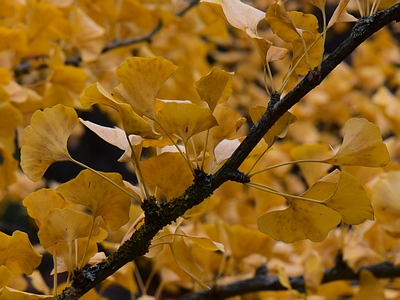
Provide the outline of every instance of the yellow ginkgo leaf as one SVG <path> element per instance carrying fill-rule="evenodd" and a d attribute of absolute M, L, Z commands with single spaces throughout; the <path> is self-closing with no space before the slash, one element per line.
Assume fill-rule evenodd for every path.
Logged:
<path fill-rule="evenodd" d="M 142 143 L 143 139 L 139 136 L 135 135 L 130 135 L 129 138 L 130 144 L 125 132 L 117 127 L 113 128 L 103 126 L 87 121 L 80 119 L 81 123 L 98 135 L 101 138 L 107 142 L 125 151 L 122 155 L 117 161 L 123 162 L 132 161 L 132 152 L 131 145 L 134 150 L 136 157 L 140 157 L 141 152 L 142 148 Z"/>
<path fill-rule="evenodd" d="M 286 56 L 288 54 L 289 50 L 285 48 L 277 47 L 273 45 L 270 45 L 272 46 L 268 49 L 267 56 L 267 61 L 270 62 L 281 60 L 283 60 Z"/>
<path fill-rule="evenodd" d="M 379 279 L 375 278 L 373 274 L 369 270 L 363 269 L 360 272 L 360 278 L 359 280 L 360 288 L 357 294 L 350 299 L 355 300 L 371 299 L 378 300 L 383 300 L 387 299 L 384 292 L 385 288 L 383 284 Z"/>
<path fill-rule="evenodd" d="M 218 125 L 218 124 L 210 109 L 200 107 L 192 103 L 182 102 L 174 102 L 166 102 L 157 114 L 157 117 L 159 121 L 168 132 L 173 133 L 180 137 L 186 145 L 188 139 L 195 134 L 206 130 Z"/>
<path fill-rule="evenodd" d="M 209 251 L 219 251 L 224 252 L 224 245 L 220 243 L 212 241 L 210 238 L 197 236 L 187 235 L 182 229 L 181 231 L 185 236 L 185 237 L 202 248 Z"/>
<path fill-rule="evenodd" d="M 23 200 L 23 206 L 27 207 L 27 211 L 29 216 L 35 219 L 37 226 L 40 227 L 42 221 L 48 214 L 52 209 L 56 208 L 60 208 L 60 209 L 71 206 L 52 189 L 44 188 L 31 194 Z"/>
<path fill-rule="evenodd" d="M 324 12 L 325 10 L 326 0 L 308 0 L 308 2 L 312 4 L 318 8 L 322 11 Z"/>
<path fill-rule="evenodd" d="M 88 237 L 92 231 L 92 236 L 98 235 L 100 231 L 97 223 L 91 231 L 92 217 L 82 213 L 77 212 L 69 208 L 60 209 L 56 208 L 49 212 L 49 214 L 43 219 L 41 227 L 38 232 L 38 236 L 41 244 L 44 248 L 48 248 L 60 242 L 66 242 L 70 246 L 74 240 L 83 237 Z"/>
<path fill-rule="evenodd" d="M 140 162 L 140 168 L 147 186 L 154 189 L 156 187 L 160 188 L 168 200 L 169 199 L 180 196 L 191 184 L 193 180 L 193 175 L 185 160 L 180 153 L 166 152 L 142 162 Z"/>
<path fill-rule="evenodd" d="M 40 264 L 42 255 L 38 254 L 34 249 L 30 242 L 27 234 L 18 230 L 14 231 L 13 235 L 9 236 L 4 233 L 0 232 L 0 265 L 4 265 L 9 269 L 16 275 L 27 274 L 31 274 L 36 267 Z"/>
<path fill-rule="evenodd" d="M 238 0 L 229 1 L 225 0 L 201 0 L 201 2 L 206 3 L 215 10 L 215 12 L 228 21 L 230 25 L 243 31 L 248 33 L 248 28 L 255 35 L 257 31 L 257 26 L 259 22 L 265 18 L 265 13 L 253 7 Z"/>
<path fill-rule="evenodd" d="M 349 2 L 349 0 L 340 0 L 339 4 L 336 8 L 327 26 L 327 28 L 328 28 L 332 27 L 335 23 L 340 22 L 356 22 L 357 20 L 356 18 L 348 13 L 347 14 L 346 8 Z"/>
<path fill-rule="evenodd" d="M 256 46 L 258 52 L 262 60 L 264 65 L 266 64 L 267 60 L 267 54 L 272 45 L 272 42 L 269 41 L 264 38 L 254 35 L 250 35 L 252 34 L 248 32 L 248 34 L 252 39 Z"/>
<path fill-rule="evenodd" d="M 85 89 L 84 94 L 81 98 L 81 104 L 86 107 L 96 104 L 103 104 L 113 108 L 118 111 L 121 118 L 124 130 L 128 136 L 129 135 L 133 134 L 142 136 L 144 138 L 159 138 L 160 136 L 158 133 L 154 132 L 151 126 L 142 118 L 138 114 L 134 112 L 132 107 L 130 104 L 124 103 L 119 102 L 100 85 L 100 83 L 97 83 L 90 86 Z"/>
<path fill-rule="evenodd" d="M 377 167 L 383 167 L 389 162 L 390 158 L 386 145 L 382 142 L 379 127 L 370 122 L 365 119 L 360 119 L 352 118 L 345 123 L 343 142 L 337 153 L 331 158 L 324 160 L 324 162 L 336 165 L 358 166 Z"/>
<path fill-rule="evenodd" d="M 43 111 L 37 111 L 32 115 L 31 124 L 24 129 L 24 144 L 21 150 L 21 166 L 26 175 L 33 181 L 37 181 L 41 179 L 48 167 L 52 164 L 59 161 L 66 161 L 71 160 L 67 147 L 67 141 L 74 128 L 79 121 L 76 113 L 74 109 L 61 105 L 57 105 L 52 108 L 48 108 Z"/>
<path fill-rule="evenodd" d="M 245 257 L 254 253 L 258 253 L 266 257 L 270 257 L 272 249 L 274 242 L 270 237 L 264 235 L 255 229 L 246 227 L 242 225 L 236 225 L 228 226 L 226 223 L 224 226 L 226 231 L 228 235 L 229 243 L 232 252 L 232 256 L 238 261 L 241 261 Z M 243 247 L 244 244 L 247 247 Z"/>
<path fill-rule="evenodd" d="M 16 276 L 10 269 L 3 265 L 1 265 L 0 268 L 0 289 L 9 284 L 10 280 L 14 277 Z"/>
<path fill-rule="evenodd" d="M 292 43 L 295 39 L 301 39 L 299 32 L 296 29 L 290 17 L 283 6 L 277 3 L 272 3 L 269 7 L 266 14 L 266 18 L 270 25 L 273 32 L 277 35 L 283 40 L 288 43 Z"/>
<path fill-rule="evenodd" d="M 340 214 L 321 204 L 305 200 L 297 199 L 290 199 L 286 197 L 289 201 L 289 207 L 283 210 L 269 212 L 259 217 L 257 222 L 259 230 L 277 240 L 289 243 L 299 240 L 308 239 L 312 241 L 317 242 L 324 240 L 330 230 L 336 227 L 340 222 L 341 218 Z"/>
<path fill-rule="evenodd" d="M 129 211 L 131 200 L 129 195 L 91 171 L 89 170 L 82 170 L 77 177 L 57 187 L 56 191 L 62 195 L 67 202 L 84 205 L 91 211 L 93 218 L 101 216 L 107 227 L 114 231 L 118 229 L 129 221 Z M 122 176 L 118 173 L 101 173 L 105 176 L 125 190 L 125 186 L 122 181 Z"/>
<path fill-rule="evenodd" d="M 211 111 L 214 111 L 215 107 L 220 103 L 224 102 L 228 99 L 232 92 L 232 74 L 214 67 L 213 67 L 209 74 L 199 79 L 195 84 L 198 93 L 201 99 L 207 103 Z"/>
<path fill-rule="evenodd" d="M 268 146 L 272 146 L 277 139 L 277 138 L 281 138 L 285 137 L 288 130 L 291 124 L 295 122 L 298 119 L 294 115 L 289 112 L 286 112 L 271 128 L 263 138 L 268 145 Z M 260 106 L 252 107 L 248 110 L 253 122 L 256 123 L 266 111 L 266 107 Z"/>
<path fill-rule="evenodd" d="M 200 267 L 194 260 L 187 246 L 182 237 L 178 236 L 175 236 L 173 242 L 169 244 L 174 259 L 181 269 L 196 281 L 201 287 L 205 289 L 209 289 L 209 287 L 201 281 L 201 276 L 202 278 L 204 272 Z"/>
<path fill-rule="evenodd" d="M 374 211 L 371 205 L 371 201 L 367 196 L 366 192 L 357 179 L 348 173 L 336 170 L 328 175 L 332 179 L 336 178 L 338 183 L 335 193 L 323 203 L 327 206 L 341 214 L 342 220 L 348 224 L 352 224 L 354 225 L 359 224 L 367 220 L 374 220 Z"/>
<path fill-rule="evenodd" d="M 121 83 L 114 89 L 113 93 L 131 105 L 136 112 L 149 118 L 154 120 L 156 117 L 155 103 L 157 94 L 162 84 L 179 68 L 171 62 L 161 57 L 150 57 L 146 58 L 138 57 L 133 57 L 128 59 L 117 68 L 116 74 Z"/>

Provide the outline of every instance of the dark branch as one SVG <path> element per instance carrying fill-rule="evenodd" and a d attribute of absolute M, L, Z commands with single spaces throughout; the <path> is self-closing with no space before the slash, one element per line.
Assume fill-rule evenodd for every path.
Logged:
<path fill-rule="evenodd" d="M 391 22 L 400 18 L 400 2 L 389 8 L 379 12 L 371 17 L 361 19 L 354 28 L 351 36 L 347 39 L 322 63 L 321 72 L 314 71 L 309 73 L 297 86 L 282 99 L 271 104 L 257 124 L 252 127 L 248 135 L 238 148 L 218 172 L 212 175 L 206 175 L 196 176 L 193 184 L 187 189 L 183 195 L 163 205 L 150 206 L 145 208 L 152 213 L 146 215 L 145 222 L 132 236 L 126 243 L 104 261 L 81 272 L 77 272 L 76 277 L 71 287 L 65 289 L 57 298 L 62 299 L 77 299 L 108 277 L 128 262 L 134 259 L 145 251 L 152 239 L 158 231 L 175 220 L 192 207 L 199 204 L 225 182 L 232 179 L 232 174 L 236 173 L 239 167 L 260 140 L 282 115 L 310 91 L 322 82 L 327 75 L 355 49 L 363 42 L 374 33 Z"/>
<path fill-rule="evenodd" d="M 208 299 L 212 300 L 223 299 L 243 294 L 264 291 L 272 291 L 287 290 L 280 282 L 278 276 L 269 276 L 262 274 L 256 274 L 253 278 L 232 283 L 224 286 L 214 287 L 211 290 L 203 291 L 180 297 L 179 300 L 203 300 Z M 355 272 L 347 266 L 341 266 L 326 270 L 322 279 L 321 283 L 326 283 L 338 280 L 358 280 L 360 272 Z M 371 265 L 363 267 L 359 270 L 368 270 L 373 273 L 376 278 L 394 278 L 400 276 L 400 267 L 394 267 L 390 262 L 385 262 L 379 264 Z M 301 292 L 304 292 L 305 288 L 305 281 L 303 276 L 296 276 L 288 278 L 292 288 Z"/>

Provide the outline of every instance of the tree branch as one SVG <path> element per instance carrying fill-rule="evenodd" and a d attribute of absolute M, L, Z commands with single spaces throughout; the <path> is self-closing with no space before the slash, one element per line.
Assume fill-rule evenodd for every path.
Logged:
<path fill-rule="evenodd" d="M 202 300 L 206 299 L 212 300 L 223 299 L 248 293 L 251 293 L 263 291 L 271 291 L 288 290 L 280 282 L 278 276 L 268 276 L 262 272 L 260 274 L 256 274 L 253 278 L 239 281 L 226 285 L 213 287 L 211 290 L 202 291 L 180 297 L 179 300 Z M 363 267 L 356 273 L 345 264 L 341 264 L 331 269 L 327 269 L 324 274 L 321 283 L 326 283 L 338 280 L 355 280 L 359 279 L 360 270 L 367 270 L 373 273 L 376 278 L 394 278 L 400 276 L 400 267 L 396 267 L 387 261 L 382 263 Z M 305 281 L 303 276 L 294 276 L 289 278 L 292 289 L 297 290 L 301 292 L 305 292 Z"/>
<path fill-rule="evenodd" d="M 158 231 L 175 220 L 192 207 L 199 204 L 225 182 L 232 179 L 232 174 L 236 173 L 239 167 L 256 145 L 280 117 L 310 91 L 322 82 L 327 75 L 355 49 L 363 42 L 374 33 L 394 20 L 400 19 L 400 2 L 388 9 L 381 11 L 370 17 L 362 18 L 354 27 L 352 34 L 327 58 L 323 61 L 320 74 L 315 70 L 311 72 L 291 91 L 283 99 L 279 100 L 279 95 L 272 95 L 273 99 L 266 112 L 257 123 L 251 129 L 248 135 L 226 163 L 214 175 L 208 175 L 202 172 L 197 172 L 193 184 L 187 189 L 183 195 L 164 204 L 158 205 L 153 198 L 148 199 L 143 203 L 142 207 L 145 212 L 145 223 L 118 250 L 102 262 L 86 269 L 81 272 L 77 271 L 72 285 L 58 295 L 56 299 L 77 299 L 108 277 L 128 262 L 145 253 L 152 239 Z"/>

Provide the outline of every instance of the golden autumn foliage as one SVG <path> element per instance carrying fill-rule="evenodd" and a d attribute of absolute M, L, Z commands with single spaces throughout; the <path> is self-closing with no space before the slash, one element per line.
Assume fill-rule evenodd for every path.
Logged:
<path fill-rule="evenodd" d="M 398 269 L 400 262 L 400 203 L 399 192 L 400 58 L 399 23 L 390 24 L 359 45 L 347 62 L 340 63 L 315 89 L 305 94 L 297 105 L 290 105 L 256 141 L 246 157 L 240 158 L 240 148 L 265 121 L 304 78 L 322 76 L 322 62 L 330 54 L 328 45 L 338 45 L 334 38 L 342 31 L 349 31 L 355 22 L 371 22 L 373 13 L 397 6 L 396 1 L 354 0 L 263 1 L 215 0 L 158 2 L 131 0 L 78 1 L 66 0 L 0 0 L 0 204 L 3 220 L 19 222 L 11 210 L 15 205 L 29 221 L 30 235 L 5 223 L 0 232 L 0 299 L 76 299 L 65 295 L 77 291 L 82 299 L 106 299 L 107 292 L 118 286 L 138 299 L 162 299 L 164 294 L 180 296 L 231 284 L 259 276 L 275 278 L 285 291 L 252 290 L 256 299 L 338 299 L 344 295 L 357 299 L 400 299 L 399 279 L 381 281 L 363 267 L 385 262 Z M 89 131 L 116 150 L 120 157 L 106 162 L 112 166 L 123 165 L 136 180 L 129 182 L 118 172 L 104 171 L 104 162 L 97 160 L 95 166 L 76 155 L 76 148 L 83 152 L 88 142 L 85 137 Z M 324 272 L 338 264 L 335 258 L 342 258 L 341 263 L 360 276 L 357 286 L 343 279 L 323 284 Z M 82 170 L 64 182 L 48 179 L 49 169 L 62 170 L 70 162 Z M 190 189 L 199 182 L 204 183 L 203 189 L 212 191 L 194 206 Z M 129 243 L 144 244 L 128 263 L 119 264 L 117 259 L 126 257 Z M 233 160 L 239 161 L 235 170 L 222 179 L 217 176 Z M 93 111 L 101 112 L 111 126 L 89 119 Z M 291 277 L 303 274 L 304 288 L 294 287 Z M 82 278 L 100 285 L 98 289 L 84 290 Z M 52 267 L 48 270 L 41 267 L 42 256 L 52 257 Z M 100 280 L 96 272 L 100 269 L 110 273 Z M 88 154 L 97 157 L 102 148 Z"/>

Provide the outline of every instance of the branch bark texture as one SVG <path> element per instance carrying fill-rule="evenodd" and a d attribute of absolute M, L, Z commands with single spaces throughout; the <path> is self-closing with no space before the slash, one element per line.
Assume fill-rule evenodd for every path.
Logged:
<path fill-rule="evenodd" d="M 272 97 L 270 103 L 266 112 L 256 124 L 251 129 L 248 135 L 229 159 L 215 174 L 209 175 L 199 171 L 192 184 L 183 195 L 165 204 L 160 205 L 152 198 L 146 200 L 142 206 L 145 213 L 145 224 L 140 227 L 124 245 L 102 262 L 77 273 L 72 285 L 58 295 L 56 299 L 78 299 L 124 265 L 137 257 L 146 253 L 152 239 L 163 227 L 174 221 L 192 207 L 199 204 L 225 182 L 230 180 L 242 182 L 242 176 L 238 176 L 238 168 L 261 139 L 282 115 L 325 79 L 334 68 L 339 64 L 370 36 L 391 22 L 400 19 L 400 2 L 393 6 L 381 11 L 370 17 L 361 18 L 354 27 L 350 36 L 327 58 L 323 61 L 320 72 L 314 70 L 308 73 L 305 77 L 296 87 L 280 100 L 278 94 Z M 270 279 L 254 279 L 260 281 L 260 286 Z M 241 288 L 246 289 L 246 283 Z"/>

